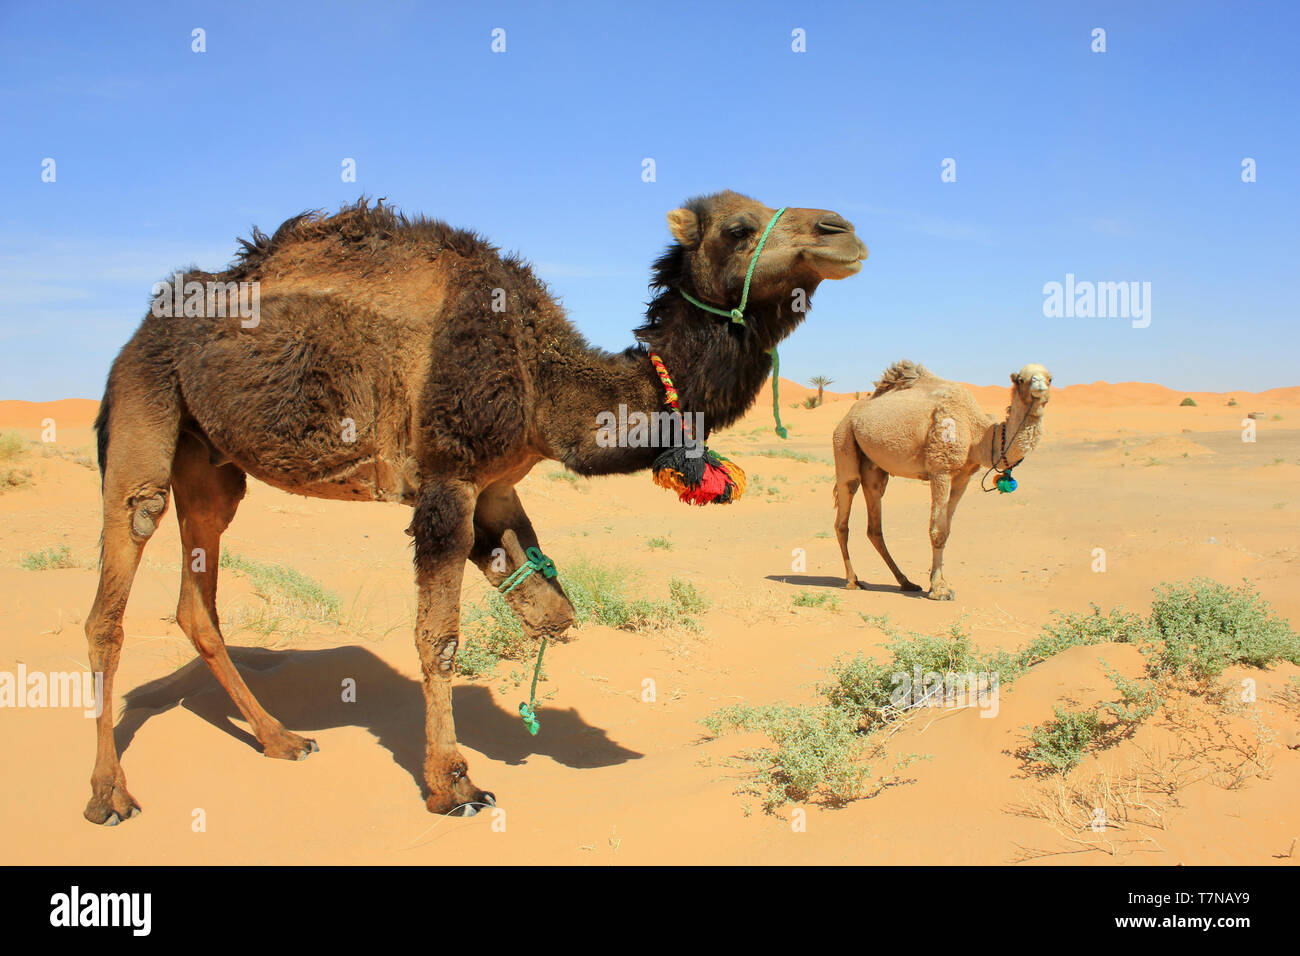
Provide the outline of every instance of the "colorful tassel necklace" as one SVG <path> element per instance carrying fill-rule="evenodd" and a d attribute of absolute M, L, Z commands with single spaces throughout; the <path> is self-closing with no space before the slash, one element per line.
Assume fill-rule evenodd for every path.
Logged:
<path fill-rule="evenodd" d="M 649 356 L 665 388 L 665 404 L 672 408 L 682 422 L 683 443 L 662 451 L 652 465 L 654 483 L 677 493 L 681 501 L 694 505 L 730 503 L 743 495 L 746 485 L 745 472 L 732 461 L 709 450 L 703 443 L 704 436 L 692 436 L 689 417 L 681 415 L 677 393 L 665 365 L 657 353 L 651 352 Z"/>

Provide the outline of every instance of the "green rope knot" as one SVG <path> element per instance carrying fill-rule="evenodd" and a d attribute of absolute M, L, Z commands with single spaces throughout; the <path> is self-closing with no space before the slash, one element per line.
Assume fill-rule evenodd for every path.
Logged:
<path fill-rule="evenodd" d="M 539 678 L 543 655 L 548 640 L 543 636 L 535 665 L 531 688 L 529 701 L 520 703 L 518 711 L 530 735 L 536 736 L 540 728 L 540 723 L 535 712 L 537 682 Z"/>
<path fill-rule="evenodd" d="M 557 572 L 554 562 L 535 547 L 529 547 L 525 552 L 526 561 L 522 564 L 503 581 L 499 588 L 502 594 L 509 594 L 530 575 L 535 572 L 541 572 L 546 579 L 554 578 Z"/>
<path fill-rule="evenodd" d="M 546 556 L 537 547 L 528 547 L 525 552 L 525 561 L 500 584 L 499 589 L 502 594 L 508 594 L 533 573 L 540 572 L 545 580 L 557 577 L 557 570 L 553 560 Z M 541 725 L 535 713 L 536 690 L 547 640 L 543 636 L 535 665 L 532 681 L 529 701 L 520 703 L 518 711 L 530 735 L 537 735 Z"/>
<path fill-rule="evenodd" d="M 745 324 L 743 310 L 739 308 L 731 310 L 730 316 L 733 323 L 743 325 Z"/>
<path fill-rule="evenodd" d="M 532 707 L 528 703 L 521 702 L 519 706 L 519 713 L 523 720 L 526 727 L 531 735 L 536 736 L 540 728 L 540 724 L 536 717 Z"/>

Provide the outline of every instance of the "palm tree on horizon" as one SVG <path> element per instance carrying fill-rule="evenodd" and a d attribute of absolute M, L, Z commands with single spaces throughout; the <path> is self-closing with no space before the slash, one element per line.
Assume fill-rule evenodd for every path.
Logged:
<path fill-rule="evenodd" d="M 824 388 L 835 382 L 831 377 L 819 376 L 811 377 L 809 381 L 810 385 L 817 387 L 818 391 L 817 398 L 817 405 L 819 406 L 824 402 Z"/>

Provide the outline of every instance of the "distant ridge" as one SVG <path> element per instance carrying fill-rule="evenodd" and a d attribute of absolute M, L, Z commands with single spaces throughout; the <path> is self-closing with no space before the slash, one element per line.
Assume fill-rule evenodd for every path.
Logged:
<path fill-rule="evenodd" d="M 1300 386 L 1280 387 L 1259 392 L 1239 391 L 1225 392 L 1177 391 L 1158 384 L 1137 382 L 1112 383 L 1098 382 L 1053 387 L 1052 400 L 1058 407 L 1107 408 L 1142 406 L 1177 406 L 1186 397 L 1192 398 L 1199 407 L 1222 407 L 1235 398 L 1243 413 L 1275 407 L 1300 407 Z M 53 418 L 58 428 L 90 428 L 100 403 L 90 399 L 63 399 L 49 402 L 33 402 L 22 400 L 0 400 L 0 429 L 41 429 L 43 419 Z M 1010 381 L 1004 385 L 968 386 L 981 405 L 992 408 L 1006 404 Z M 783 406 L 802 402 L 817 390 L 783 377 L 780 382 L 780 398 Z M 754 409 L 771 408 L 771 382 L 764 385 L 755 402 Z M 826 403 L 854 400 L 853 392 L 824 392 Z M 870 395 L 871 388 L 868 382 L 861 391 L 863 396 Z"/>

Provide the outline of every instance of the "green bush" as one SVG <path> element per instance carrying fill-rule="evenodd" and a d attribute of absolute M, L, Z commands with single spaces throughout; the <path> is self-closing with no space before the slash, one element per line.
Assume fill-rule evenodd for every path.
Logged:
<path fill-rule="evenodd" d="M 755 782 L 763 796 L 764 807 L 770 811 L 786 802 L 807 800 L 819 789 L 824 789 L 834 802 L 841 803 L 858 796 L 869 768 L 859 760 L 867 748 L 867 738 L 857 733 L 857 720 L 845 711 L 833 707 L 776 705 L 761 707 L 735 705 L 718 710 L 700 722 L 715 735 L 728 730 L 763 733 L 771 742 L 771 746 L 748 752 L 745 756 L 756 768 Z"/>
<path fill-rule="evenodd" d="M 0 435 L 0 462 L 13 461 L 22 455 L 27 449 L 28 442 L 18 432 L 6 432 Z"/>
<path fill-rule="evenodd" d="M 1219 676 L 1228 665 L 1238 663 L 1261 667 L 1280 659 L 1300 664 L 1300 641 L 1285 620 L 1273 616 L 1271 608 L 1248 583 L 1235 589 L 1205 578 L 1198 578 L 1184 584 L 1162 584 L 1156 588 L 1149 625 L 1154 646 L 1149 649 L 1149 670 L 1154 674 L 1167 673 L 1173 676 L 1205 680 Z"/>
<path fill-rule="evenodd" d="M 456 657 L 456 669 L 461 675 L 471 678 L 489 676 L 494 672 L 501 660 L 526 660 L 536 654 L 540 642 L 529 639 L 517 616 L 499 593 L 490 592 L 483 602 L 469 606 L 463 612 L 461 626 L 461 642 Z"/>
<path fill-rule="evenodd" d="M 675 578 L 669 581 L 669 597 L 666 602 L 628 596 L 628 573 L 621 568 L 596 564 L 580 559 L 560 571 L 560 581 L 575 610 L 575 622 L 579 627 L 590 622 L 625 630 L 653 630 L 678 627 L 693 630 L 699 630 L 698 614 L 706 608 L 707 602 L 690 582 Z"/>
<path fill-rule="evenodd" d="M 792 600 L 792 607 L 823 608 L 834 611 L 839 611 L 841 606 L 840 598 L 836 595 L 824 593 L 806 593 L 797 595 Z"/>
<path fill-rule="evenodd" d="M 286 615 L 317 621 L 338 622 L 340 607 L 337 595 L 312 578 L 289 566 L 259 562 L 228 551 L 223 551 L 220 556 L 219 566 L 244 576 L 271 608 Z"/>
<path fill-rule="evenodd" d="M 1058 705 L 1054 708 L 1055 717 L 1034 729 L 1031 733 L 1032 747 L 1026 752 L 1029 759 L 1054 770 L 1065 772 L 1078 765 L 1086 755 L 1089 748 L 1101 733 L 1100 716 L 1094 711 L 1069 711 Z"/>
<path fill-rule="evenodd" d="M 831 465 L 830 461 L 824 458 L 804 453 L 796 452 L 786 448 L 778 448 L 776 449 L 767 449 L 755 450 L 750 454 L 761 457 L 792 460 L 801 463 Z"/>
<path fill-rule="evenodd" d="M 1185 397 L 1180 403 L 1180 407 L 1196 407 L 1197 403 L 1193 399 L 1189 397 Z"/>
<path fill-rule="evenodd" d="M 54 548 L 47 548 L 37 552 L 23 554 L 20 560 L 20 565 L 25 569 L 35 571 L 72 568 L 77 566 L 68 547 L 64 544 Z"/>

